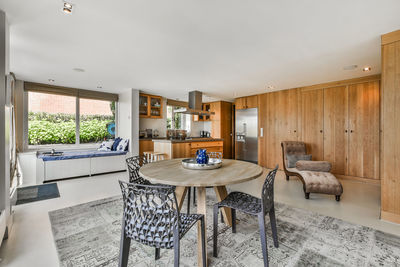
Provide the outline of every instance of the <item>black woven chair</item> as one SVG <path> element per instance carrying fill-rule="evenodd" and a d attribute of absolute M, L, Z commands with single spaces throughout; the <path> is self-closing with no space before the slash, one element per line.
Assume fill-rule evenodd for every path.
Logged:
<path fill-rule="evenodd" d="M 268 255 L 266 242 L 265 223 L 265 217 L 266 213 L 269 213 L 274 243 L 274 247 L 278 247 L 278 241 L 276 223 L 274 205 L 274 181 L 278 166 L 278 164 L 274 170 L 270 171 L 266 178 L 265 182 L 264 182 L 261 194 L 261 199 L 255 197 L 245 193 L 239 192 L 232 192 L 222 201 L 214 205 L 213 216 L 213 225 L 214 229 L 213 236 L 213 256 L 217 258 L 217 247 L 218 225 L 218 212 L 220 207 L 227 207 L 232 209 L 232 233 L 236 233 L 236 210 L 249 214 L 258 216 L 263 256 L 264 262 L 264 266 L 268 266 Z"/>
<path fill-rule="evenodd" d="M 128 262 L 130 243 L 133 240 L 149 246 L 155 247 L 156 251 L 156 261 L 160 256 L 160 249 L 174 249 L 174 267 L 179 266 L 179 260 L 180 240 L 199 220 L 201 224 L 201 237 L 203 257 L 203 266 L 206 266 L 205 243 L 205 228 L 204 215 L 200 214 L 180 214 L 175 193 L 175 188 L 170 186 L 150 185 L 144 185 L 128 183 L 119 181 L 123 196 L 124 208 L 122 223 L 119 264 L 120 267 L 126 267 Z"/>
<path fill-rule="evenodd" d="M 134 157 L 127 158 L 126 161 L 127 166 L 129 175 L 129 183 L 142 184 L 148 185 L 152 184 L 150 182 L 139 175 L 139 168 L 148 163 L 147 157 L 143 156 L 132 156 Z"/>

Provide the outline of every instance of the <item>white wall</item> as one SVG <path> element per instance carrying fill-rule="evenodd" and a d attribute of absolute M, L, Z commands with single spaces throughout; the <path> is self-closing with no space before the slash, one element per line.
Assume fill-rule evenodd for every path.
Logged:
<path fill-rule="evenodd" d="M 130 140 L 129 152 L 133 155 L 138 155 L 139 151 L 139 90 L 133 89 L 128 89 L 119 95 L 118 121 L 118 135 L 122 138 L 126 138 Z"/>

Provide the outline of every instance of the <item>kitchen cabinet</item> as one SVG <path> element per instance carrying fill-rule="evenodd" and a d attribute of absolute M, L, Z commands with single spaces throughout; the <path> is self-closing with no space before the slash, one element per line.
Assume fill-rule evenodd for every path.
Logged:
<path fill-rule="evenodd" d="M 224 157 L 229 159 L 233 157 L 233 138 L 232 115 L 232 103 L 223 101 L 214 102 L 210 103 L 210 111 L 216 113 L 211 116 L 211 121 L 212 125 L 211 136 L 213 138 L 223 138 L 223 151 Z"/>
<path fill-rule="evenodd" d="M 148 140 L 139 140 L 139 155 L 143 155 L 143 152 L 150 151 L 154 151 L 154 145 L 152 140 L 150 139 Z"/>
<path fill-rule="evenodd" d="M 139 116 L 142 118 L 152 118 L 159 119 L 163 117 L 162 112 L 163 108 L 162 97 L 160 96 L 149 95 L 140 93 L 139 96 Z"/>
<path fill-rule="evenodd" d="M 235 102 L 235 108 L 238 109 L 256 108 L 258 107 L 258 95 L 252 95 L 254 96 L 241 97 L 236 99 Z"/>
<path fill-rule="evenodd" d="M 212 118 L 208 115 L 193 115 L 193 121 L 210 121 L 211 119 Z M 205 111 L 210 111 L 210 103 L 203 103 L 202 106 L 202 110 Z"/>

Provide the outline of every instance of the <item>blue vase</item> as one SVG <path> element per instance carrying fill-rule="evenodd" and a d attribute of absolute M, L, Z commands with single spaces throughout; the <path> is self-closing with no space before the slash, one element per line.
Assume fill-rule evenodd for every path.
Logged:
<path fill-rule="evenodd" d="M 199 164 L 207 164 L 209 160 L 209 157 L 207 153 L 206 149 L 200 149 L 196 151 L 196 162 Z"/>

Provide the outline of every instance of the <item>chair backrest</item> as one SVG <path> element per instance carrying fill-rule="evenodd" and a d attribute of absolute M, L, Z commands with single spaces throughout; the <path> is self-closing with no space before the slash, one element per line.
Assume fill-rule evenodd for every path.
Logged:
<path fill-rule="evenodd" d="M 305 155 L 306 153 L 306 146 L 304 142 L 298 141 L 282 141 L 281 145 L 282 147 L 282 152 L 284 167 L 287 168 L 287 160 L 286 156 L 289 155 Z"/>
<path fill-rule="evenodd" d="M 148 163 L 147 158 L 144 156 L 132 156 L 134 157 L 127 158 L 126 161 L 127 166 L 129 175 L 129 181 L 130 183 L 143 184 L 150 184 L 149 182 L 139 175 L 139 168 Z"/>
<path fill-rule="evenodd" d="M 262 198 L 262 207 L 265 213 L 269 212 L 270 210 L 274 205 L 274 181 L 279 165 L 276 165 L 275 169 L 269 172 L 267 176 L 263 185 L 261 196 Z"/>
<path fill-rule="evenodd" d="M 179 234 L 179 214 L 177 202 L 175 194 L 175 188 L 171 186 L 150 185 L 136 184 L 119 181 L 122 192 L 124 205 L 123 224 L 125 235 L 129 238 L 141 243 L 158 248 L 173 248 L 174 231 Z"/>

